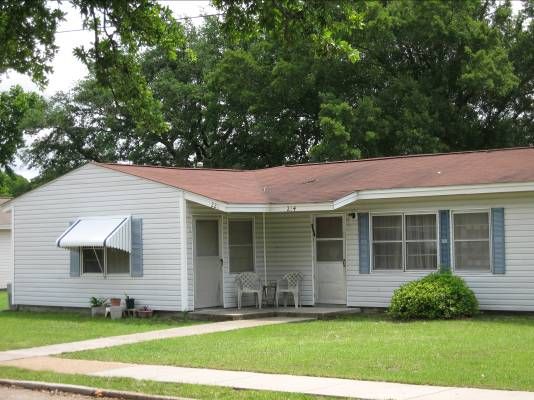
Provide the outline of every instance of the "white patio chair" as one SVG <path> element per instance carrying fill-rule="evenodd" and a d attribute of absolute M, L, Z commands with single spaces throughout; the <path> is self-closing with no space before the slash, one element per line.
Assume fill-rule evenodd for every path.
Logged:
<path fill-rule="evenodd" d="M 244 272 L 237 275 L 236 279 L 237 293 L 238 309 L 241 309 L 242 303 L 242 295 L 245 293 L 249 293 L 256 294 L 255 298 L 257 301 L 257 305 L 261 310 L 262 302 L 262 292 L 263 290 L 261 278 L 257 274 L 253 272 Z"/>
<path fill-rule="evenodd" d="M 300 290 L 301 282 L 303 278 L 301 274 L 297 272 L 292 272 L 290 273 L 286 273 L 282 278 L 277 281 L 276 296 L 276 308 L 279 305 L 278 300 L 280 294 L 284 294 L 284 307 L 287 307 L 287 300 L 288 294 L 292 294 L 294 300 L 295 308 L 299 307 Z"/>

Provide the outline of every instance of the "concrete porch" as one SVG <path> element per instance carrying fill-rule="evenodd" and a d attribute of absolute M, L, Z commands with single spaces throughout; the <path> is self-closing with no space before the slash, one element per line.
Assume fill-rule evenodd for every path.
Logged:
<path fill-rule="evenodd" d="M 188 318 L 196 320 L 210 320 L 214 321 L 235 320 L 265 318 L 281 316 L 288 317 L 294 317 L 318 319 L 332 319 L 340 316 L 361 313 L 361 308 L 338 306 L 328 306 L 303 307 L 298 308 L 290 307 L 280 307 L 278 308 L 268 307 L 260 309 L 253 307 L 244 307 L 240 309 L 234 308 L 209 308 L 196 310 L 188 314 Z"/>

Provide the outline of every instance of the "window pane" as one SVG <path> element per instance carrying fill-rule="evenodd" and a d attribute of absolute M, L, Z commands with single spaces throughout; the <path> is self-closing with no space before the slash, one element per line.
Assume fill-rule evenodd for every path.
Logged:
<path fill-rule="evenodd" d="M 235 245 L 252 244 L 253 240 L 253 235 L 252 220 L 229 220 L 229 241 L 230 245 Z"/>
<path fill-rule="evenodd" d="M 454 214 L 454 238 L 459 240 L 478 239 L 489 239 L 489 220 L 488 213 L 465 213 L 463 214 Z"/>
<path fill-rule="evenodd" d="M 343 261 L 343 240 L 320 240 L 316 242 L 317 252 L 317 261 L 322 262 Z"/>
<path fill-rule="evenodd" d="M 83 273 L 103 273 L 104 263 L 103 249 L 97 249 L 87 248 L 82 250 L 83 252 Z"/>
<path fill-rule="evenodd" d="M 461 242 L 455 242 L 454 246 L 455 252 L 455 270 L 490 271 L 490 266 L 489 241 L 463 241 Z"/>
<path fill-rule="evenodd" d="M 373 243 L 373 268 L 376 270 L 402 270 L 402 242 L 394 242 L 392 243 Z"/>
<path fill-rule="evenodd" d="M 402 240 L 402 216 L 398 215 L 393 216 L 372 216 L 373 232 L 373 240 L 378 241 L 389 241 Z"/>
<path fill-rule="evenodd" d="M 433 270 L 437 268 L 437 245 L 435 241 L 431 242 L 410 242 L 406 243 L 406 270 Z"/>
<path fill-rule="evenodd" d="M 218 225 L 218 221 L 214 220 L 196 220 L 196 244 L 197 256 L 219 256 L 219 244 Z"/>
<path fill-rule="evenodd" d="M 230 246 L 230 273 L 236 273 L 254 270 L 253 253 L 253 248 L 250 244 L 250 246 Z"/>
<path fill-rule="evenodd" d="M 316 219 L 317 231 L 317 238 L 343 238 L 342 223 L 342 217 L 319 217 Z"/>
<path fill-rule="evenodd" d="M 129 274 L 130 270 L 130 253 L 116 249 L 109 248 L 111 249 L 107 249 L 107 272 L 110 274 Z"/>
<path fill-rule="evenodd" d="M 406 240 L 435 240 L 437 235 L 436 232 L 436 215 L 427 214 L 429 215 L 406 215 Z"/>

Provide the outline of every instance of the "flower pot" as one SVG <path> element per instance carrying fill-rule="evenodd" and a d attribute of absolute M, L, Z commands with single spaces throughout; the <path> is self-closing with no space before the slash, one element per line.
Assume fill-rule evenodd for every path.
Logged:
<path fill-rule="evenodd" d="M 96 307 L 91 307 L 91 316 L 94 317 L 100 315 L 105 315 L 105 311 L 106 307 L 104 306 L 98 306 Z"/>
<path fill-rule="evenodd" d="M 126 305 L 126 309 L 131 310 L 135 308 L 135 299 L 133 298 L 127 298 L 125 301 Z"/>
<path fill-rule="evenodd" d="M 123 312 L 122 307 L 118 306 L 111 306 L 110 309 L 110 316 L 112 320 L 120 319 L 122 318 L 122 314 Z"/>
<path fill-rule="evenodd" d="M 140 318 L 151 318 L 153 315 L 153 310 L 137 310 L 137 316 Z"/>
<path fill-rule="evenodd" d="M 111 303 L 111 306 L 120 306 L 121 304 L 121 299 L 119 298 L 112 298 L 110 299 Z"/>

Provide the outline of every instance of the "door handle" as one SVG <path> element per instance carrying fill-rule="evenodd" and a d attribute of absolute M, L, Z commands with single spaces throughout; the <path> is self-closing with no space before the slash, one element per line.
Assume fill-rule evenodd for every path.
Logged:
<path fill-rule="evenodd" d="M 343 259 L 343 262 L 342 262 L 344 270 L 346 270 L 346 259 Z"/>
<path fill-rule="evenodd" d="M 220 266 L 223 267 L 224 263 L 224 261 L 221 257 L 220 259 Z"/>

